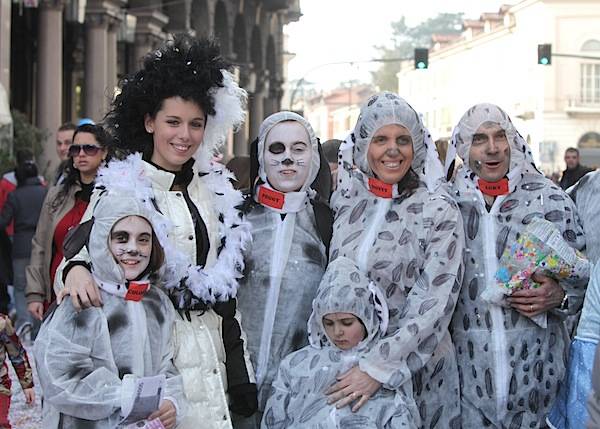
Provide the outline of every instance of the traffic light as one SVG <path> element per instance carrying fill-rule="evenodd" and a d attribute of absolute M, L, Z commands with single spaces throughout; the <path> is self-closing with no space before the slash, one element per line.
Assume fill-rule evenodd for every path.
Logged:
<path fill-rule="evenodd" d="M 550 44 L 538 44 L 538 64 L 545 65 L 549 65 L 551 64 L 552 52 L 552 45 Z"/>
<path fill-rule="evenodd" d="M 414 51 L 414 65 L 415 69 L 427 69 L 428 67 L 428 49 L 426 48 L 415 48 Z"/>

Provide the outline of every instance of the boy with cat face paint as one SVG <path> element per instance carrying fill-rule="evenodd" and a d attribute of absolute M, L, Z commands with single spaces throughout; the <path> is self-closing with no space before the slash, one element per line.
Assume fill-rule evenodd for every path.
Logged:
<path fill-rule="evenodd" d="M 263 411 L 281 360 L 290 353 L 307 345 L 306 324 L 312 309 L 312 302 L 327 263 L 327 248 L 331 233 L 332 218 L 327 202 L 332 184 L 327 164 L 320 153 L 320 145 L 311 126 L 303 117 L 291 112 L 279 112 L 270 116 L 262 123 L 258 138 L 253 144 L 251 156 L 251 193 L 245 205 L 248 220 L 252 227 L 252 245 L 247 248 L 245 254 L 246 270 L 238 291 L 238 301 L 251 359 L 256 373 L 260 412 L 248 419 L 234 418 L 235 428 L 259 428 Z"/>

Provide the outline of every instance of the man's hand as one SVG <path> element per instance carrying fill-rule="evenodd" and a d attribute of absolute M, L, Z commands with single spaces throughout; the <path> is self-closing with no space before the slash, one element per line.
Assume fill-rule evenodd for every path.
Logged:
<path fill-rule="evenodd" d="M 525 290 L 520 290 L 515 292 L 507 298 L 510 306 L 523 315 L 530 318 L 543 313 L 559 306 L 565 295 L 564 291 L 555 280 L 542 274 L 535 272 L 531 278 L 536 282 L 540 284 L 540 288 Z"/>
<path fill-rule="evenodd" d="M 169 400 L 164 400 L 161 404 L 158 410 L 153 413 L 146 419 L 150 421 L 158 418 L 166 429 L 172 429 L 175 427 L 176 419 L 176 409 L 173 403 Z"/>
<path fill-rule="evenodd" d="M 27 307 L 31 315 L 38 320 L 42 320 L 44 312 L 44 307 L 42 302 L 30 302 Z"/>
<path fill-rule="evenodd" d="M 333 385 L 325 392 L 328 396 L 328 404 L 335 404 L 337 408 L 341 408 L 358 399 L 358 401 L 352 408 L 352 412 L 357 412 L 382 385 L 380 382 L 374 379 L 366 373 L 360 370 L 359 366 L 355 366 L 345 373 L 337 377 L 338 382 Z"/>
<path fill-rule="evenodd" d="M 99 289 L 95 283 L 88 269 L 82 266 L 76 265 L 69 271 L 65 280 L 65 286 L 57 295 L 57 304 L 60 304 L 65 296 L 70 295 L 72 300 L 73 307 L 78 311 L 93 306 L 98 307 L 102 306 L 102 301 Z"/>

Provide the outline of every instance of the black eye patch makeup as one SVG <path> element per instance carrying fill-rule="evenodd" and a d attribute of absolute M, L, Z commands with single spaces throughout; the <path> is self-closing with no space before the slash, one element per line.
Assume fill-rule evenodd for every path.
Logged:
<path fill-rule="evenodd" d="M 279 154 L 283 153 L 285 150 L 285 146 L 283 143 L 279 142 L 275 142 L 268 146 L 268 148 L 269 152 L 276 155 Z"/>

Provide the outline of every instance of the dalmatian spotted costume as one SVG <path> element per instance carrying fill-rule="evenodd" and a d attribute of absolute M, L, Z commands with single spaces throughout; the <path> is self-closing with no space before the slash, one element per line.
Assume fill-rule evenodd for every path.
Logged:
<path fill-rule="evenodd" d="M 390 389 L 405 388 L 412 379 L 413 390 L 423 427 L 432 428 L 454 427 L 459 418 L 458 376 L 454 349 L 448 329 L 462 280 L 464 239 L 461 215 L 456 204 L 440 186 L 443 174 L 431 137 L 413 108 L 396 94 L 385 92 L 371 97 L 362 109 L 353 133 L 341 147 L 338 188 L 331 199 L 335 217 L 330 256 L 331 262 L 340 257 L 348 257 L 377 284 L 386 298 L 390 322 L 386 334 L 377 347 L 361 354 L 358 360 L 360 369 Z M 389 198 L 377 196 L 371 186 L 374 176 L 367 159 L 367 150 L 373 136 L 380 128 L 389 124 L 399 124 L 408 129 L 412 138 L 414 155 L 410 173 L 419 180 L 414 190 L 404 189 L 397 185 L 392 187 Z"/>
<path fill-rule="evenodd" d="M 110 194 L 98 203 L 94 212 L 94 219 L 88 243 L 89 255 L 94 268 L 92 273 L 99 285 L 103 307 L 91 307 L 77 312 L 68 298 L 46 317 L 36 340 L 34 351 L 40 381 L 44 392 L 43 427 L 71 429 L 82 428 L 111 429 L 117 427 L 121 419 L 121 408 L 135 392 L 127 387 L 131 376 L 138 377 L 164 374 L 167 380 L 165 395 L 176 407 L 179 422 L 188 408 L 184 397 L 182 378 L 174 366 L 172 332 L 175 324 L 176 312 L 167 295 L 156 285 L 151 285 L 139 301 L 128 299 L 128 283 L 108 247 L 110 232 L 119 219 L 129 216 L 139 216 L 149 220 L 157 234 L 162 222 L 156 210 L 134 197 Z M 166 245 L 166 235 L 159 238 L 161 245 Z"/>
<path fill-rule="evenodd" d="M 252 242 L 244 252 L 246 268 L 238 294 L 238 301 L 244 329 L 248 338 L 249 353 L 256 372 L 260 410 L 264 410 L 279 364 L 285 356 L 307 344 L 306 323 L 311 312 L 311 303 L 327 264 L 326 248 L 319 233 L 314 207 L 315 201 L 319 196 L 311 186 L 317 177 L 321 166 L 318 141 L 309 123 L 296 113 L 283 111 L 269 116 L 261 126 L 257 143 L 256 158 L 258 182 L 246 219 L 250 223 L 252 231 Z M 272 192 L 265 170 L 264 161 L 265 141 L 270 130 L 278 124 L 287 121 L 299 122 L 307 131 L 310 141 L 311 156 L 308 177 L 299 191 L 279 194 L 285 196 L 285 203 L 279 208 L 260 202 L 259 195 L 262 187 Z M 258 427 L 260 415 L 235 423 L 236 428 Z"/>
<path fill-rule="evenodd" d="M 377 347 L 386 329 L 388 309 L 381 291 L 348 259 L 340 257 L 329 265 L 313 302 L 313 310 L 308 323 L 310 345 L 287 356 L 281 364 L 262 422 L 262 429 L 306 428 L 329 429 L 361 427 L 374 429 L 395 428 L 417 428 L 418 414 L 412 397 L 401 389 L 397 392 L 385 388 L 381 389 L 357 412 L 353 413 L 350 406 L 339 409 L 327 402 L 326 389 L 336 381 L 336 376 L 357 363 L 360 356 Z M 360 319 L 366 330 L 367 336 L 356 346 L 349 350 L 341 350 L 333 344 L 327 335 L 323 323 L 323 317 L 332 313 L 350 313 Z"/>
<path fill-rule="evenodd" d="M 481 293 L 494 278 L 500 258 L 507 244 L 516 241 L 519 234 L 533 218 L 538 217 L 554 222 L 567 242 L 578 250 L 584 246 L 584 237 L 574 204 L 566 194 L 538 171 L 526 143 L 516 130 L 507 114 L 494 104 L 479 104 L 468 110 L 455 129 L 448 156 L 448 168 L 457 152 L 464 164 L 457 172 L 451 193 L 459 205 L 463 217 L 466 236 L 466 254 L 464 282 L 451 325 L 460 373 L 462 428 L 544 428 L 544 418 L 556 395 L 565 371 L 568 340 L 563 323 L 564 315 L 557 311 L 546 312 L 547 328 L 543 328 L 511 308 L 489 304 L 480 298 Z M 488 212 L 475 174 L 469 167 L 469 153 L 473 135 L 482 124 L 489 121 L 496 123 L 505 131 L 510 147 L 510 166 L 507 174 L 509 193 L 497 197 Z M 569 296 L 569 312 L 575 312 L 581 305 L 588 279 L 582 279 L 572 284 L 561 284 Z"/>

